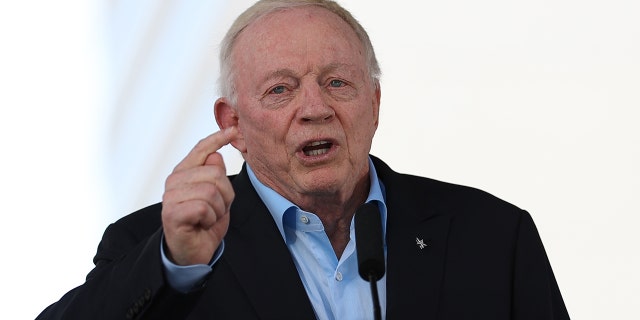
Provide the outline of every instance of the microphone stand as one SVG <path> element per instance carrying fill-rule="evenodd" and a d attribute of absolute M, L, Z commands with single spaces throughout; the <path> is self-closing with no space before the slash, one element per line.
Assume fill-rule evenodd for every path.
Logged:
<path fill-rule="evenodd" d="M 377 320 L 381 320 L 381 309 L 378 294 L 377 285 L 377 281 L 375 276 L 373 272 L 370 272 L 368 276 L 369 276 L 370 287 L 371 289 L 372 295 L 374 315 L 374 319 Z"/>

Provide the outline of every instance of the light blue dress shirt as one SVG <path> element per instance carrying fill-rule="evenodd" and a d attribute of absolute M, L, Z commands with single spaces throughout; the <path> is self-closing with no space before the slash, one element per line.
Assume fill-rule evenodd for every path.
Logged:
<path fill-rule="evenodd" d="M 370 285 L 359 276 L 353 218 L 350 227 L 350 239 L 340 259 L 338 259 L 325 232 L 321 220 L 313 213 L 304 211 L 258 180 L 250 167 L 246 165 L 251 183 L 270 212 L 292 256 L 298 272 L 318 319 L 373 319 L 373 308 Z M 180 291 L 187 292 L 207 274 L 224 250 L 224 242 L 215 254 L 212 265 L 177 266 L 167 259 L 163 250 L 162 255 L 168 280 L 171 286 Z M 385 239 L 387 211 L 384 196 L 384 187 L 379 180 L 373 163 L 369 159 L 371 185 L 366 202 L 373 202 L 378 204 L 381 214 L 383 230 L 383 239 Z M 386 274 L 377 284 L 382 314 L 384 319 L 386 307 Z M 386 258 L 386 242 L 383 250 Z"/>

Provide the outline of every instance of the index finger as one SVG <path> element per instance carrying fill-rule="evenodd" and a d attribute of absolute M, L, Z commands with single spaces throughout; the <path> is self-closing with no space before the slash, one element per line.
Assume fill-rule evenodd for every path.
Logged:
<path fill-rule="evenodd" d="M 191 168 L 204 165 L 206 160 L 209 155 L 218 151 L 219 149 L 228 144 L 236 137 L 238 132 L 236 127 L 234 126 L 214 133 L 199 141 L 184 159 L 175 167 L 174 172 L 179 170 Z"/>

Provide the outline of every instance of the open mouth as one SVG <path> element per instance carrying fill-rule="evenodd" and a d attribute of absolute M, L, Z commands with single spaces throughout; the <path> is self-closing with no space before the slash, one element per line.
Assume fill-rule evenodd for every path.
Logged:
<path fill-rule="evenodd" d="M 325 154 L 330 150 L 333 145 L 334 144 L 328 141 L 315 141 L 305 146 L 302 150 L 306 157 L 307 156 L 316 156 L 320 155 Z"/>

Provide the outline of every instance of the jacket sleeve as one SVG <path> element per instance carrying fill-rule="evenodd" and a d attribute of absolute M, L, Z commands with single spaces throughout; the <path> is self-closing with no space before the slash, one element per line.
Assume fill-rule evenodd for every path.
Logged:
<path fill-rule="evenodd" d="M 531 217 L 528 213 L 524 212 L 519 223 L 514 265 L 512 308 L 512 320 L 538 320 L 542 319 L 555 320 L 570 319 L 539 234 Z"/>
<path fill-rule="evenodd" d="M 87 276 L 85 283 L 68 292 L 57 302 L 46 308 L 36 319 L 137 319 L 148 318 L 152 314 L 163 314 L 187 312 L 190 304 L 198 298 L 198 290 L 191 294 L 182 294 L 170 288 L 166 283 L 160 253 L 162 234 L 159 219 L 135 218 L 117 222 L 107 228 L 99 245 L 97 253 L 94 259 L 95 267 Z"/>

